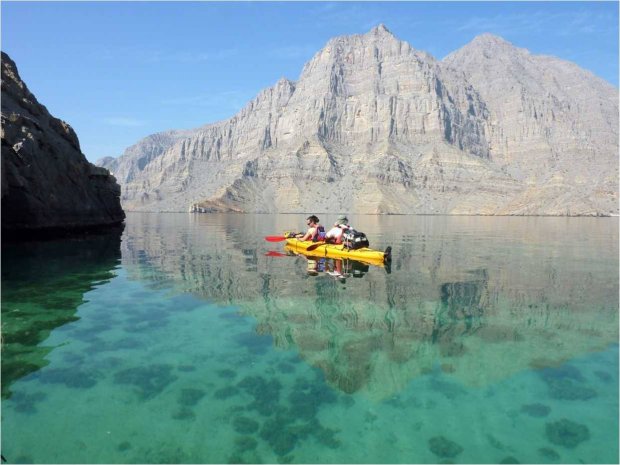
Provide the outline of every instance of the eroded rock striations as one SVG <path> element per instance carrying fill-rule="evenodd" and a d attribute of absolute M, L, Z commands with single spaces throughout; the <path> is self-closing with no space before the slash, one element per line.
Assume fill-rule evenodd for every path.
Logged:
<path fill-rule="evenodd" d="M 127 150 L 121 157 L 100 162 L 117 176 L 122 186 L 122 202 L 126 209 L 148 211 L 321 212 L 483 214 L 498 215 L 609 215 L 618 213 L 618 89 L 572 64 L 552 57 L 534 56 L 493 35 L 482 35 L 441 62 L 399 40 L 381 24 L 366 34 L 334 38 L 306 64 L 297 83 L 282 78 L 274 87 L 264 90 L 233 118 L 188 131 L 174 131 L 152 135 Z"/>
<path fill-rule="evenodd" d="M 21 79 L 13 61 L 3 51 L 2 59 L 2 239 L 46 232 L 74 231 L 95 227 L 121 224 L 125 217 L 120 202 L 120 187 L 108 170 L 89 163 L 81 152 L 77 136 L 68 124 L 50 115 L 46 108 L 40 104 Z"/>

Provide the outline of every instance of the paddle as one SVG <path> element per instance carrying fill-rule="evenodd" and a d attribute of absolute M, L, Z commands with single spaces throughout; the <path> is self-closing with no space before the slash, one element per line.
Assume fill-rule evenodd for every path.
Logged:
<path fill-rule="evenodd" d="M 289 238 L 290 237 L 282 236 L 267 236 L 266 235 L 265 240 L 269 242 L 280 242 L 285 240 Z M 305 250 L 308 251 L 312 251 L 316 249 L 318 247 L 325 244 L 326 243 L 322 241 L 311 245 Z"/>
<path fill-rule="evenodd" d="M 266 235 L 265 240 L 271 242 L 280 242 L 290 238 L 295 238 L 295 236 L 300 233 L 298 233 L 285 231 L 283 236 L 267 236 Z"/>
<path fill-rule="evenodd" d="M 270 251 L 266 253 L 265 252 L 265 256 L 274 257 L 288 257 L 289 255 L 275 251 Z"/>
<path fill-rule="evenodd" d="M 325 242 L 318 242 L 314 244 L 309 246 L 306 250 L 307 252 L 312 251 L 319 247 L 320 246 L 325 245 Z"/>

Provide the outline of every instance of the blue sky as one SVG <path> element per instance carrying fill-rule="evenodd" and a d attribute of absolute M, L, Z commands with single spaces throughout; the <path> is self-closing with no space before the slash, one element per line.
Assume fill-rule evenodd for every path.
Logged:
<path fill-rule="evenodd" d="M 66 121 L 76 130 L 84 153 L 91 162 L 105 156 L 117 156 L 142 137 L 167 129 L 187 129 L 231 117 L 262 89 L 272 86 L 283 76 L 296 81 L 305 63 L 332 37 L 366 32 L 382 22 L 399 38 L 439 59 L 466 44 L 481 33 L 491 32 L 536 54 L 552 55 L 574 62 L 618 87 L 618 2 L 232 2 L 1 2 L 1 47 L 16 63 L 21 76 L 38 99 L 53 115 Z"/>

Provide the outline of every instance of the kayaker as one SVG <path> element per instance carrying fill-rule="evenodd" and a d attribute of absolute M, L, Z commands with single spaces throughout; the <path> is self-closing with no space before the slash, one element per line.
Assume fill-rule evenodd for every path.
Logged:
<path fill-rule="evenodd" d="M 297 234 L 296 237 L 302 241 L 306 241 L 310 240 L 314 242 L 323 241 L 325 238 L 325 232 L 324 228 L 320 224 L 319 218 L 315 215 L 310 215 L 306 220 L 307 224 L 309 228 L 305 234 Z"/>
<path fill-rule="evenodd" d="M 326 242 L 337 244 L 341 244 L 343 235 L 346 230 L 350 229 L 349 222 L 348 218 L 344 215 L 341 215 L 337 220 L 333 227 L 326 234 Z"/>

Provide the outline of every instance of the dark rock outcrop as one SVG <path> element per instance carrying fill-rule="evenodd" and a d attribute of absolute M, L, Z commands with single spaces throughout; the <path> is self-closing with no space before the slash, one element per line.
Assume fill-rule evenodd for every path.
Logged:
<path fill-rule="evenodd" d="M 3 51 L 2 56 L 2 178 L 1 185 L 2 219 L 2 239 L 52 233 L 77 231 L 96 227 L 118 225 L 124 220 L 125 216 L 120 204 L 120 187 L 108 170 L 89 163 L 81 152 L 78 139 L 73 129 L 67 123 L 52 116 L 44 106 L 40 104 L 21 79 L 14 62 Z"/>

